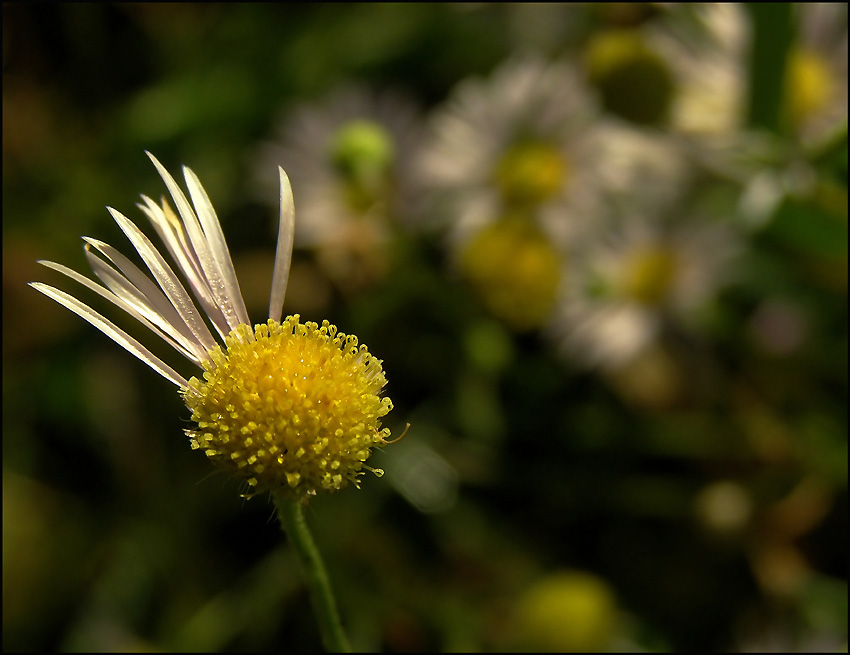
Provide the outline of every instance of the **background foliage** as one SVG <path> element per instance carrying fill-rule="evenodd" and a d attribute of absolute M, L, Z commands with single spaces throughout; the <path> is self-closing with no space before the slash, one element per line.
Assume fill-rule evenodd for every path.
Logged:
<path fill-rule="evenodd" d="M 389 253 L 389 273 L 364 292 L 348 294 L 323 272 L 312 249 L 300 248 L 286 310 L 358 335 L 384 363 L 395 408 L 386 422 L 396 434 L 410 421 L 408 437 L 374 458 L 388 475 L 310 504 L 307 514 L 329 567 L 355 648 L 381 651 L 523 650 L 527 648 L 643 650 L 843 649 L 847 648 L 847 156 L 845 107 L 844 132 L 805 164 L 815 170 L 817 194 L 784 196 L 746 237 L 743 273 L 717 296 L 707 330 L 682 341 L 673 358 L 688 370 L 671 395 L 645 393 L 656 369 L 609 377 L 563 358 L 540 331 L 515 332 L 491 314 L 448 264 L 439 233 L 407 234 Z M 252 183 L 257 145 L 273 138 L 282 115 L 345 82 L 405 92 L 427 114 L 436 110 L 463 79 L 490 73 L 518 50 L 582 61 L 583 47 L 604 28 L 640 25 L 664 11 L 652 5 L 378 4 L 64 4 L 4 3 L 3 16 L 3 650 L 314 650 L 320 644 L 294 562 L 266 497 L 242 500 L 240 484 L 215 473 L 185 442 L 186 411 L 174 389 L 87 325 L 26 287 L 26 281 L 48 279 L 35 260 L 48 259 L 86 270 L 79 237 L 87 234 L 127 250 L 104 205 L 132 215 L 138 192 L 158 196 L 162 185 L 142 151 L 150 150 L 171 170 L 184 163 L 198 172 L 222 220 L 253 318 L 261 319 L 270 280 L 276 212 L 260 200 Z M 798 26 L 792 5 L 770 4 L 750 13 L 754 55 L 745 62 L 750 126 L 784 139 L 780 106 L 785 56 Z M 769 309 L 793 322 L 790 346 L 771 347 L 757 327 Z M 551 613 L 561 627 L 548 643 L 536 643 L 524 632 Z"/>

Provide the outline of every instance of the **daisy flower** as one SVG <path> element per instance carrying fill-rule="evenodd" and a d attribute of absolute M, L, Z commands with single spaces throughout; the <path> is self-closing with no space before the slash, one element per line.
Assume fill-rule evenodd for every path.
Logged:
<path fill-rule="evenodd" d="M 779 133 L 756 133 L 740 130 L 728 136 L 720 147 L 709 152 L 714 170 L 724 169 L 744 187 L 740 203 L 740 214 L 747 227 L 758 229 L 770 221 L 781 203 L 790 198 L 812 202 L 834 213 L 841 214 L 842 190 L 818 173 L 817 159 L 837 143 L 846 139 L 848 90 L 847 83 L 847 9 L 845 4 L 819 3 L 798 3 L 793 6 L 794 34 L 785 62 Z"/>
<path fill-rule="evenodd" d="M 536 213 L 546 231 L 559 234 L 576 229 L 585 210 L 595 197 L 593 148 L 587 137 L 596 115 L 596 103 L 574 68 L 565 62 L 552 62 L 532 56 L 514 58 L 502 64 L 487 79 L 473 78 L 461 81 L 444 104 L 432 114 L 429 135 L 416 164 L 421 183 L 436 211 L 428 213 L 450 226 L 452 242 L 465 241 L 470 234 L 507 213 Z"/>
<path fill-rule="evenodd" d="M 739 214 L 747 227 L 759 227 L 769 220 L 778 204 L 788 195 L 809 196 L 815 191 L 817 177 L 809 161 L 818 148 L 847 128 L 847 33 L 846 6 L 821 3 L 794 5 L 795 36 L 786 57 L 780 132 L 747 129 L 751 89 L 748 62 L 753 30 L 748 9 L 739 3 L 694 3 L 673 5 L 637 28 L 606 31 L 591 39 L 586 53 L 589 76 L 600 88 L 606 107 L 627 116 L 636 98 L 657 98 L 654 123 L 668 129 L 672 135 L 681 137 L 708 171 L 741 187 Z"/>
<path fill-rule="evenodd" d="M 741 147 L 741 132 L 746 131 L 751 92 L 749 62 L 753 33 L 749 11 L 740 3 L 683 3 L 671 5 L 638 27 L 606 30 L 594 35 L 587 44 L 585 61 L 588 77 L 600 93 L 605 108 L 636 122 L 662 125 L 705 146 L 733 149 Z M 798 3 L 793 7 L 794 36 L 785 61 L 784 94 L 781 107 L 783 136 L 805 148 L 817 144 L 847 121 L 847 17 L 845 4 L 821 3 Z"/>
<path fill-rule="evenodd" d="M 365 464 L 373 448 L 384 446 L 390 430 L 380 428 L 380 420 L 393 408 L 390 399 L 380 397 L 386 381 L 381 364 L 355 336 L 342 334 L 330 323 L 301 322 L 298 314 L 281 319 L 290 266 L 294 228 L 294 201 L 287 174 L 279 167 L 280 199 L 279 232 L 267 322 L 251 326 L 222 229 L 205 189 L 191 169 L 183 168 L 189 198 L 157 159 L 148 154 L 169 191 L 178 213 L 165 200 L 159 205 L 143 194 L 139 206 L 163 241 L 177 271 L 135 224 L 114 208 L 107 208 L 150 272 L 149 276 L 113 247 L 94 238 L 84 237 L 86 256 L 100 284 L 60 264 L 46 261 L 40 262 L 88 288 L 138 320 L 199 368 L 197 374 L 188 380 L 134 338 L 74 296 L 38 281 L 29 285 L 83 318 L 177 386 L 196 426 L 186 431 L 191 447 L 202 451 L 215 465 L 244 479 L 255 493 L 267 490 L 300 503 L 321 491 L 332 492 L 357 483 L 364 469 L 376 471 Z"/>
<path fill-rule="evenodd" d="M 790 50 L 786 68 L 784 109 L 789 128 L 798 136 L 804 146 L 817 144 L 847 122 L 848 90 L 847 50 L 848 46 L 847 23 L 847 6 L 843 3 L 799 3 L 794 6 L 799 25 L 796 39 Z"/>
<path fill-rule="evenodd" d="M 746 9 L 738 3 L 695 3 L 690 5 L 673 6 L 667 15 L 648 29 L 647 39 L 661 56 L 671 71 L 675 87 L 669 115 L 669 128 L 677 133 L 705 141 L 721 140 L 745 127 L 748 98 L 748 84 L 746 60 L 750 43 L 750 24 Z"/>
<path fill-rule="evenodd" d="M 696 3 L 683 10 L 677 6 L 646 35 L 674 72 L 677 90 L 670 123 L 673 129 L 687 135 L 716 138 L 735 134 L 746 127 L 749 93 L 748 62 L 752 26 L 746 9 L 739 3 Z M 784 93 L 781 110 L 784 132 L 804 148 L 815 145 L 847 120 L 847 22 L 846 5 L 829 3 L 799 3 L 794 6 L 794 35 L 785 63 Z M 697 38 L 688 23 L 688 13 L 693 13 L 700 28 L 701 38 Z"/>
<path fill-rule="evenodd" d="M 537 328 L 547 320 L 554 305 L 562 275 L 563 262 L 560 254 L 551 242 L 533 221 L 521 216 L 509 216 L 486 225 L 471 237 L 460 255 L 459 267 L 465 277 L 479 295 L 486 308 L 516 331 L 527 331 Z"/>
<path fill-rule="evenodd" d="M 622 368 L 650 349 L 657 341 L 666 320 L 687 326 L 697 319 L 698 312 L 726 282 L 729 264 L 737 249 L 735 238 L 725 226 L 705 221 L 688 220 L 673 224 L 634 217 L 589 246 L 581 262 L 576 264 L 571 282 L 561 295 L 554 319 L 549 327 L 551 334 L 569 359 L 589 367 L 610 371 Z"/>
<path fill-rule="evenodd" d="M 598 198 L 593 165 L 595 158 L 588 129 L 595 106 L 574 69 L 564 62 L 549 62 L 534 56 L 504 62 L 488 79 L 473 78 L 462 81 L 432 117 L 430 134 L 418 160 L 419 179 L 429 206 L 430 229 L 445 229 L 452 263 L 471 284 L 492 313 L 520 331 L 537 327 L 546 319 L 553 306 L 562 275 L 563 261 L 556 244 L 570 243 L 585 227 L 585 217 L 595 213 L 591 207 Z"/>
<path fill-rule="evenodd" d="M 420 128 L 419 115 L 412 102 L 396 93 L 373 93 L 361 87 L 345 86 L 337 89 L 318 102 L 299 105 L 281 121 L 275 137 L 259 147 L 255 177 L 259 195 L 271 199 L 276 181 L 267 174 L 274 162 L 281 162 L 292 174 L 292 183 L 299 196 L 299 221 L 295 232 L 296 245 L 316 250 L 319 263 L 328 275 L 342 290 L 351 292 L 370 287 L 386 275 L 390 264 L 390 244 L 394 231 L 406 222 L 415 204 L 411 187 L 410 162 L 418 143 Z"/>

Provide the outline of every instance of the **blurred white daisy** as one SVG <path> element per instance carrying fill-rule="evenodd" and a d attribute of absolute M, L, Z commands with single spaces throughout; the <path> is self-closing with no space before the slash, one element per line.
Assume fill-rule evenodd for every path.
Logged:
<path fill-rule="evenodd" d="M 456 264 L 465 278 L 469 282 L 488 311 L 517 331 L 526 331 L 538 328 L 547 321 L 554 307 L 564 273 L 565 263 L 559 251 L 533 220 L 520 215 L 506 217 L 490 222 L 473 234 L 459 251 Z"/>
<path fill-rule="evenodd" d="M 815 191 L 816 176 L 809 160 L 812 151 L 847 125 L 847 22 L 845 5 L 802 3 L 793 6 L 795 37 L 787 55 L 780 132 L 754 131 L 748 125 L 750 83 L 748 62 L 753 30 L 748 9 L 739 3 L 690 3 L 671 5 L 653 19 L 633 28 L 605 31 L 589 41 L 587 61 L 590 79 L 596 79 L 607 106 L 628 117 L 629 111 L 684 138 L 704 167 L 741 188 L 739 214 L 748 227 L 757 227 L 769 220 L 778 204 L 788 195 L 805 196 Z M 650 100 L 634 109 L 637 100 Z"/>
<path fill-rule="evenodd" d="M 744 45 L 742 17 L 745 11 L 739 7 L 714 3 L 689 3 L 662 7 L 657 15 L 635 25 L 604 28 L 592 34 L 585 45 L 583 62 L 588 79 L 598 91 L 603 105 L 607 111 L 637 124 L 658 126 L 689 134 L 725 133 L 737 125 L 745 98 L 745 80 L 740 73 Z"/>
<path fill-rule="evenodd" d="M 433 207 L 427 218 L 448 228 L 454 243 L 465 243 L 474 232 L 507 214 L 533 214 L 545 231 L 554 237 L 578 231 L 596 197 L 594 153 L 589 137 L 597 114 L 595 101 L 573 66 L 563 61 L 548 61 L 535 56 L 513 58 L 502 64 L 487 78 L 472 78 L 461 81 L 442 106 L 431 115 L 429 136 L 419 160 L 418 173 Z"/>
<path fill-rule="evenodd" d="M 676 88 L 671 107 L 669 125 L 673 131 L 696 138 L 709 140 L 727 137 L 745 127 L 748 98 L 748 83 L 746 61 L 750 40 L 750 24 L 746 8 L 739 3 L 693 3 L 686 5 L 672 7 L 665 21 L 658 21 L 648 32 L 648 38 L 671 68 L 675 81 Z"/>
<path fill-rule="evenodd" d="M 606 108 L 641 122 L 662 125 L 677 133 L 720 146 L 747 128 L 750 89 L 749 64 L 753 25 L 747 8 L 740 3 L 675 3 L 669 5 L 654 18 L 636 27 L 600 31 L 589 40 L 586 53 L 586 65 L 590 79 L 599 87 Z M 847 9 L 844 3 L 795 3 L 793 7 L 793 38 L 785 63 L 784 95 L 782 108 L 783 130 L 803 146 L 812 145 L 847 120 Z"/>
<path fill-rule="evenodd" d="M 390 400 L 379 396 L 386 382 L 381 365 L 352 335 L 344 335 L 326 321 L 301 323 L 298 314 L 281 319 L 290 268 L 294 225 L 294 201 L 289 181 L 282 168 L 278 168 L 280 208 L 279 232 L 267 322 L 251 326 L 221 226 L 207 194 L 194 172 L 183 167 L 189 198 L 162 165 L 149 154 L 177 206 L 178 216 L 164 199 L 160 206 L 145 195 L 138 205 L 154 227 L 179 271 L 179 276 L 144 233 L 120 212 L 107 208 L 149 270 L 150 276 L 110 245 L 86 236 L 86 256 L 101 285 L 60 264 L 42 261 L 44 265 L 76 281 L 135 318 L 199 368 L 198 375 L 188 380 L 110 320 L 66 292 L 36 281 L 31 286 L 83 318 L 178 387 L 197 427 L 186 431 L 191 447 L 202 451 L 216 465 L 242 478 L 256 491 L 266 490 L 302 501 L 320 491 L 335 491 L 358 481 L 372 448 L 385 445 L 389 430 L 380 430 L 380 420 L 392 407 Z"/>
<path fill-rule="evenodd" d="M 816 145 L 841 126 L 846 126 L 848 101 L 848 54 L 847 3 L 795 3 L 794 9 L 798 27 L 797 37 L 791 49 L 787 63 L 785 83 L 785 117 L 804 147 Z"/>
<path fill-rule="evenodd" d="M 333 91 L 320 101 L 297 106 L 280 121 L 275 137 L 260 146 L 256 159 L 255 176 L 259 194 L 267 200 L 273 199 L 274 181 L 268 174 L 269 166 L 279 164 L 292 171 L 292 184 L 299 198 L 299 220 L 295 234 L 296 246 L 315 249 L 320 266 L 343 291 L 356 291 L 370 286 L 382 278 L 388 270 L 390 254 L 388 245 L 395 230 L 409 223 L 416 202 L 411 187 L 411 164 L 421 133 L 419 112 L 410 100 L 393 92 L 376 93 L 357 86 L 344 86 Z"/>
<path fill-rule="evenodd" d="M 756 135 L 742 131 L 716 159 L 719 165 L 734 171 L 745 187 L 739 208 L 747 226 L 757 229 L 769 222 L 778 206 L 788 198 L 812 202 L 825 208 L 828 212 L 846 216 L 846 190 L 820 176 L 813 161 L 840 140 L 846 141 L 848 96 L 847 79 L 847 6 L 843 3 L 795 3 L 793 7 L 796 32 L 786 63 L 782 112 L 783 134 Z"/>
<path fill-rule="evenodd" d="M 617 119 L 600 118 L 589 137 L 597 162 L 595 183 L 600 192 L 600 201 L 596 203 L 597 215 L 593 216 L 585 236 L 591 238 L 605 231 L 610 223 L 619 221 L 622 216 L 632 215 L 666 217 L 692 188 L 700 173 L 700 161 L 694 157 L 692 149 L 675 135 L 657 129 L 640 127 Z"/>
<path fill-rule="evenodd" d="M 606 110 L 637 124 L 652 126 L 688 150 L 690 158 L 707 172 L 734 185 L 746 185 L 762 164 L 757 164 L 765 148 L 764 139 L 744 131 L 747 100 L 747 81 L 745 59 L 749 42 L 749 21 L 746 8 L 734 3 L 680 3 L 663 5 L 654 17 L 635 25 L 603 30 L 591 36 L 586 46 L 584 62 L 589 80 L 598 88 Z"/>
<path fill-rule="evenodd" d="M 729 266 L 738 248 L 734 235 L 725 225 L 695 220 L 668 222 L 636 216 L 600 237 L 595 244 L 589 244 L 580 261 L 576 262 L 570 282 L 561 295 L 549 332 L 568 360 L 587 367 L 611 371 L 624 367 L 649 350 L 657 342 L 666 321 L 671 321 L 687 329 L 699 319 L 699 311 L 728 280 Z"/>
<path fill-rule="evenodd" d="M 566 63 L 530 56 L 511 59 L 497 68 L 489 77 L 461 80 L 449 97 L 431 116 L 429 136 L 421 152 L 417 170 L 429 211 L 422 214 L 427 228 L 445 232 L 452 265 L 472 284 L 488 309 L 515 329 L 524 330 L 540 326 L 549 316 L 561 281 L 563 265 L 560 249 L 572 245 L 598 210 L 593 208 L 600 202 L 592 138 L 595 104 L 574 68 Z"/>
<path fill-rule="evenodd" d="M 748 60 L 752 37 L 752 25 L 746 8 L 739 3 L 693 3 L 669 12 L 669 21 L 659 23 L 648 35 L 674 72 L 678 88 L 670 122 L 673 129 L 687 135 L 716 137 L 734 135 L 746 128 L 750 88 Z M 847 117 L 847 9 L 844 3 L 796 3 L 793 7 L 793 38 L 785 63 L 784 94 L 781 108 L 784 133 L 805 148 L 814 145 L 844 123 Z M 692 13 L 698 20 L 703 37 L 695 40 L 694 32 L 678 13 Z"/>

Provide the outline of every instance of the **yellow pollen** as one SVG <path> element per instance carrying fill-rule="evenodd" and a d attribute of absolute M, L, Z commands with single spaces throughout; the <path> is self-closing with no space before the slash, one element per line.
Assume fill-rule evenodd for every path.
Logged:
<path fill-rule="evenodd" d="M 325 320 L 321 326 L 314 322 L 300 323 L 298 314 L 279 322 L 271 320 L 252 329 L 246 325 L 240 326 L 225 339 L 226 349 L 217 348 L 206 365 L 202 380 L 193 376 L 183 396 L 199 429 L 187 431 L 193 449 L 202 449 L 215 464 L 246 479 L 256 493 L 267 489 L 303 500 L 321 491 L 336 491 L 358 481 L 373 447 L 386 446 L 389 429 L 380 430 L 380 419 L 392 409 L 391 399 L 379 397 L 386 381 L 381 365 L 354 336 L 340 333 Z"/>

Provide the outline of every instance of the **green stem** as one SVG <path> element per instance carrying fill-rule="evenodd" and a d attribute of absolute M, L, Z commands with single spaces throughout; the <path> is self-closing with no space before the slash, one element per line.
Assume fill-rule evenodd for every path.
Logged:
<path fill-rule="evenodd" d="M 323 562 L 305 520 L 301 502 L 275 495 L 275 502 L 277 506 L 282 527 L 295 550 L 297 558 L 306 582 L 319 626 L 323 643 L 328 652 L 352 652 L 341 624 L 329 578 Z"/>
<path fill-rule="evenodd" d="M 793 8 L 791 3 L 775 3 L 744 3 L 751 15 L 753 30 L 750 49 L 749 76 L 749 125 L 779 132 L 782 125 L 782 109 L 788 52 L 794 37 L 793 24 Z"/>

